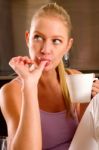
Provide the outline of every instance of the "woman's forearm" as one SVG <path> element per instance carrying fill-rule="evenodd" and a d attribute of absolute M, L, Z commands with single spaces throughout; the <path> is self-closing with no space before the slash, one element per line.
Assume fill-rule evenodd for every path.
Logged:
<path fill-rule="evenodd" d="M 18 127 L 15 134 L 12 142 L 11 143 L 11 149 L 14 150 L 41 150 L 42 148 L 41 128 L 40 117 L 38 99 L 38 90 L 37 86 L 40 78 L 44 69 L 45 65 L 46 65 L 47 61 L 41 61 L 39 65 L 36 65 L 33 60 L 32 60 L 27 57 L 23 57 L 19 56 L 20 57 L 15 57 L 11 59 L 9 63 L 10 65 L 13 69 L 20 77 L 22 81 L 22 103 L 21 110 Z M 31 63 L 31 68 L 30 66 Z"/>
<path fill-rule="evenodd" d="M 24 83 L 24 86 L 22 90 L 22 106 L 20 119 L 17 131 L 12 144 L 12 150 L 40 150 L 42 149 L 42 145 L 41 130 L 40 116 L 39 109 L 38 99 L 37 92 L 37 86 L 33 86 L 30 84 Z"/>

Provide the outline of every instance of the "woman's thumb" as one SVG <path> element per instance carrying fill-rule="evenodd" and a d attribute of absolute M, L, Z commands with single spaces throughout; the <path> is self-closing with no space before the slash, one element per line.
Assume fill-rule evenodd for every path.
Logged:
<path fill-rule="evenodd" d="M 41 62 L 38 67 L 41 71 L 42 72 L 47 62 L 48 61 L 41 61 Z"/>

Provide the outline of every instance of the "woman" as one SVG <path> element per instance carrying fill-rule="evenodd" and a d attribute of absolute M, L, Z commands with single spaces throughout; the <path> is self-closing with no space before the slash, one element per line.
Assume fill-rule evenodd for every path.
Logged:
<path fill-rule="evenodd" d="M 2 87 L 1 92 L 1 109 L 7 123 L 8 131 L 8 136 L 10 143 L 10 150 L 40 150 L 42 149 L 47 150 L 66 150 L 68 149 L 73 138 L 75 132 L 78 125 L 78 106 L 71 103 L 65 79 L 65 72 L 62 60 L 63 55 L 69 51 L 71 47 L 73 42 L 73 38 L 71 36 L 71 31 L 72 27 L 69 15 L 63 8 L 54 3 L 49 3 L 38 10 L 33 17 L 31 23 L 30 32 L 26 31 L 26 41 L 29 51 L 30 58 L 26 57 L 28 56 L 22 57 L 20 56 L 12 58 L 9 63 L 12 68 L 18 75 L 18 77 L 9 83 Z M 99 89 L 99 83 L 97 80 L 93 87 L 93 91 L 92 93 L 94 96 Z M 78 73 L 78 71 L 68 69 L 66 73 Z"/>

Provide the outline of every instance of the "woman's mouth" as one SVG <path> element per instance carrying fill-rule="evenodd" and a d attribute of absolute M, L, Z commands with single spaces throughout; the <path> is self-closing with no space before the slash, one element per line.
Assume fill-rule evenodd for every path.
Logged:
<path fill-rule="evenodd" d="M 38 61 L 39 59 L 39 63 L 42 61 L 46 61 L 46 63 L 45 67 L 49 65 L 51 61 L 51 59 L 47 58 L 41 58 L 39 57 Z"/>
<path fill-rule="evenodd" d="M 46 61 L 46 63 L 45 67 L 49 65 L 50 63 L 50 61 Z"/>

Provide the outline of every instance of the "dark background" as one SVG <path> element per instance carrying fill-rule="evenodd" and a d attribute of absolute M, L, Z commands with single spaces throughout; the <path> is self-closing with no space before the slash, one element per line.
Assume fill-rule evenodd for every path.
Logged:
<path fill-rule="evenodd" d="M 99 18 L 99 2 L 98 0 L 92 1 L 94 0 L 82 0 L 84 1 L 78 0 L 57 0 L 57 2 L 65 8 L 69 13 L 70 14 L 73 26 L 73 33 L 74 43 L 72 48 L 69 54 L 69 66 L 70 68 L 74 68 L 85 72 L 94 72 L 98 73 L 99 71 Z"/>

